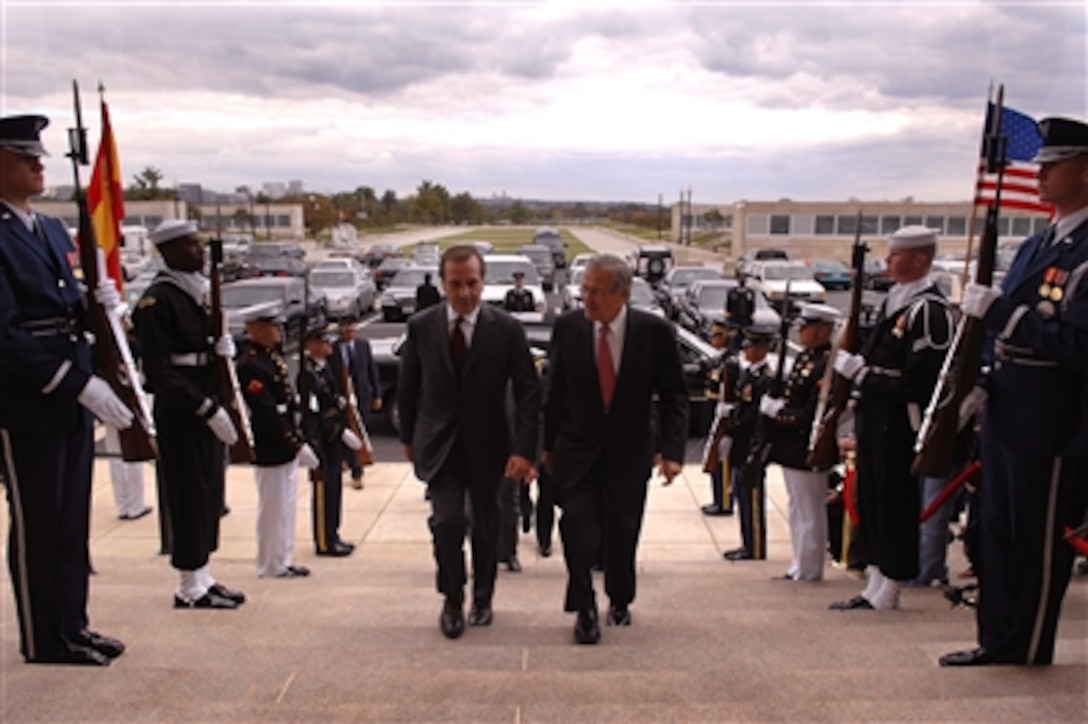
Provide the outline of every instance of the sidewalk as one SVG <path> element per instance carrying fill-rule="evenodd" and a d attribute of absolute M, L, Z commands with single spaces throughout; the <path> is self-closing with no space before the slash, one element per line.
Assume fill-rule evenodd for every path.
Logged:
<path fill-rule="evenodd" d="M 936 590 L 906 589 L 899 612 L 831 612 L 828 603 L 856 594 L 861 584 L 829 565 L 824 583 L 771 582 L 789 563 L 785 492 L 775 467 L 769 479 L 769 561 L 728 563 L 719 552 L 738 543 L 735 519 L 703 517 L 698 506 L 708 499 L 707 477 L 691 464 L 670 488 L 652 480 L 640 554 L 639 592 L 630 629 L 605 628 L 598 646 L 576 646 L 572 641 L 573 618 L 561 612 L 565 572 L 557 534 L 554 556 L 541 560 L 531 536 L 521 536 L 522 574 L 499 571 L 493 627 L 469 629 L 459 641 L 441 636 L 423 488 L 404 463 L 380 463 L 367 470 L 365 491 L 345 490 L 344 536 L 359 548 L 347 559 L 315 558 L 310 537 L 308 484 L 300 485 L 296 561 L 314 570 L 309 579 L 257 579 L 254 568 L 255 485 L 250 469 L 232 466 L 227 479 L 231 514 L 222 521 L 222 545 L 211 568 L 223 583 L 243 589 L 250 600 L 238 611 L 184 611 L 171 608 L 175 574 L 159 551 L 156 516 L 127 523 L 116 519 L 106 462 L 96 461 L 91 550 L 98 574 L 92 578 L 92 627 L 123 639 L 130 649 L 107 669 L 24 665 L 19 657 L 13 600 L 6 572 L 0 584 L 0 717 L 4 721 L 522 721 L 929 720 L 1082 720 L 1088 707 L 1088 580 L 1076 579 L 1066 600 L 1055 666 L 1045 669 L 998 667 L 948 671 L 935 665 L 940 653 L 974 644 L 973 611 L 950 608 Z M 148 467 L 148 500 L 154 502 L 153 475 Z M 956 545 L 953 571 L 964 568 Z"/>

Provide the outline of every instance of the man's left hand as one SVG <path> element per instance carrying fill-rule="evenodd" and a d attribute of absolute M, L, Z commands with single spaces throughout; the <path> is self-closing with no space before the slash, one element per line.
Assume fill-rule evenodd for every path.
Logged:
<path fill-rule="evenodd" d="M 664 485 L 667 486 L 671 484 L 676 476 L 682 471 L 682 463 L 675 461 L 666 459 L 662 459 L 658 466 L 658 471 L 664 479 Z"/>
<path fill-rule="evenodd" d="M 961 309 L 964 314 L 975 318 L 982 319 L 994 301 L 1001 296 L 1001 291 L 991 286 L 970 282 L 965 288 Z"/>
<path fill-rule="evenodd" d="M 223 335 L 217 339 L 214 348 L 217 355 L 225 359 L 232 359 L 236 356 L 237 350 L 232 337 L 229 335 Z"/>
<path fill-rule="evenodd" d="M 509 457 L 505 469 L 504 476 L 510 479 L 522 481 L 530 478 L 533 467 L 531 461 L 522 456 L 514 454 Z"/>

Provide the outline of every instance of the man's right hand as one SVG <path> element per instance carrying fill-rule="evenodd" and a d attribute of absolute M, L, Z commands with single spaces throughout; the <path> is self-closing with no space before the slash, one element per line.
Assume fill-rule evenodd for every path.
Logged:
<path fill-rule="evenodd" d="M 413 462 L 413 453 L 412 446 L 408 444 L 403 444 L 402 448 L 405 459 L 410 462 Z"/>
<path fill-rule="evenodd" d="M 237 432 L 225 408 L 219 407 L 213 415 L 205 421 L 206 423 L 220 441 L 228 445 L 232 445 L 237 441 L 238 437 Z"/>
<path fill-rule="evenodd" d="M 133 422 L 133 413 L 113 391 L 105 380 L 97 376 L 91 376 L 77 398 L 78 402 L 88 409 L 105 424 L 120 430 L 127 429 Z"/>
<path fill-rule="evenodd" d="M 320 466 L 320 461 L 316 453 L 310 445 L 306 443 L 297 451 L 296 458 L 301 467 L 312 470 Z"/>

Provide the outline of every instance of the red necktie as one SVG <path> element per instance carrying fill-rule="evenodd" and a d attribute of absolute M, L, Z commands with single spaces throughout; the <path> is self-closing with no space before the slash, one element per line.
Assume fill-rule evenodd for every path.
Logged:
<path fill-rule="evenodd" d="M 450 352 L 456 374 L 460 376 L 463 369 L 467 351 L 466 340 L 461 327 L 464 318 L 460 316 L 456 318 L 450 337 Z"/>
<path fill-rule="evenodd" d="M 602 324 L 598 336 L 597 353 L 598 377 L 604 411 L 608 412 L 612 400 L 615 387 L 615 371 L 610 347 L 608 341 L 609 325 Z"/>

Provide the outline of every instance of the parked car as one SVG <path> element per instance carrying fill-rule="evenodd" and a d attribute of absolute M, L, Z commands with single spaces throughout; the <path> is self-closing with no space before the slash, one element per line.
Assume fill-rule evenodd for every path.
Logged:
<path fill-rule="evenodd" d="M 571 274 L 576 270 L 584 268 L 590 260 L 598 256 L 598 253 L 579 253 L 569 262 L 568 273 Z"/>
<path fill-rule="evenodd" d="M 286 242 L 262 242 L 251 244 L 248 254 L 244 276 L 250 277 L 263 276 L 305 276 L 308 271 L 308 267 L 304 261 L 305 251 L 298 242 L 288 241 Z"/>
<path fill-rule="evenodd" d="M 491 242 L 482 240 L 469 240 L 471 241 L 463 242 L 476 247 L 480 254 L 484 255 L 492 253 L 494 250 L 494 246 Z"/>
<path fill-rule="evenodd" d="M 853 286 L 850 268 L 838 260 L 830 259 L 816 259 L 809 262 L 809 268 L 812 272 L 814 278 L 827 290 L 847 290 Z"/>
<path fill-rule="evenodd" d="M 571 268 L 568 272 L 568 277 L 567 282 L 562 288 L 560 297 L 562 310 L 567 311 L 582 307 L 581 296 L 581 283 L 586 268 L 583 266 L 577 268 Z"/>
<path fill-rule="evenodd" d="M 669 318 L 675 320 L 686 289 L 695 281 L 704 280 L 723 279 L 722 274 L 714 268 L 703 266 L 674 266 L 666 275 L 659 285 L 657 292 L 660 304 Z"/>
<path fill-rule="evenodd" d="M 541 285 L 539 276 L 533 263 L 527 256 L 516 254 L 494 254 L 483 257 L 486 265 L 482 302 L 502 306 L 507 292 L 514 287 L 513 273 L 520 272 L 523 276 L 523 287 L 533 295 L 536 310 L 532 312 L 517 312 L 513 315 L 524 322 L 542 322 L 547 312 L 547 298 Z"/>
<path fill-rule="evenodd" d="M 665 317 L 665 312 L 661 305 L 651 286 L 643 279 L 637 277 L 632 279 L 632 284 L 628 304 L 631 307 L 646 311 L 661 317 Z"/>
<path fill-rule="evenodd" d="M 253 243 L 249 245 L 249 253 L 250 257 L 265 257 L 286 256 L 295 257 L 301 259 L 305 258 L 305 250 L 299 241 L 285 241 L 279 242 L 263 241 L 261 242 Z"/>
<path fill-rule="evenodd" d="M 299 339 L 303 329 L 325 324 L 328 318 L 324 294 L 312 290 L 306 299 L 306 282 L 300 277 L 263 277 L 230 282 L 222 286 L 222 305 L 227 318 L 229 331 L 237 339 L 245 339 L 244 321 L 247 310 L 259 305 L 278 303 L 286 319 L 285 328 L 286 341 Z"/>
<path fill-rule="evenodd" d="M 739 285 L 738 280 L 728 279 L 696 280 L 687 287 L 677 311 L 677 323 L 682 327 L 703 338 L 709 338 L 714 323 L 726 321 L 726 307 L 729 291 Z M 753 314 L 753 321 L 762 326 L 777 327 L 781 321 L 780 314 L 769 302 L 762 292 L 755 290 L 755 308 Z"/>
<path fill-rule="evenodd" d="M 864 269 L 863 287 L 865 288 L 877 291 L 886 291 L 894 285 L 894 281 L 888 276 L 886 263 L 884 259 L 878 258 L 874 258 L 865 260 Z"/>
<path fill-rule="evenodd" d="M 326 260 L 312 270 L 309 277 L 310 289 L 325 294 L 328 316 L 337 318 L 345 316 L 354 316 L 359 317 L 374 310 L 377 291 L 369 270 L 353 260 L 342 260 L 351 262 L 350 266 L 327 263 L 335 260 Z"/>
<path fill-rule="evenodd" d="M 412 264 L 400 269 L 385 288 L 381 298 L 382 319 L 387 322 L 404 321 L 415 312 L 415 301 L 417 287 L 423 283 L 425 274 L 431 274 L 432 281 L 441 293 L 442 289 L 438 275 L 438 266 L 420 266 Z"/>
<path fill-rule="evenodd" d="M 540 227 L 534 232 L 532 244 L 537 245 L 543 245 L 551 249 L 553 256 L 553 263 L 556 269 L 564 269 L 567 267 L 566 250 L 566 244 L 563 240 L 559 230 L 552 227 Z"/>
<path fill-rule="evenodd" d="M 542 245 L 530 244 L 521 247 L 517 252 L 530 258 L 536 268 L 541 280 L 541 285 L 545 292 L 553 291 L 554 286 L 555 266 L 551 251 L 548 247 Z"/>
<path fill-rule="evenodd" d="M 754 262 L 761 261 L 769 261 L 774 260 L 785 261 L 789 260 L 788 252 L 782 249 L 773 248 L 753 249 L 740 257 L 736 262 L 735 270 L 738 277 L 749 275 L 749 268 Z"/>
<path fill-rule="evenodd" d="M 417 265 L 424 266 L 438 266 L 440 260 L 441 252 L 438 245 L 432 242 L 425 242 L 421 241 L 416 244 L 413 252 L 412 259 Z"/>
<path fill-rule="evenodd" d="M 415 262 L 410 259 L 402 257 L 388 257 L 381 262 L 373 272 L 374 281 L 379 290 L 384 290 L 393 278 L 403 269 L 410 267 L 415 266 Z"/>
<path fill-rule="evenodd" d="M 374 243 L 363 252 L 362 261 L 373 269 L 377 267 L 384 260 L 391 257 L 399 256 L 397 247 L 392 244 L 386 243 Z"/>
<path fill-rule="evenodd" d="M 673 255 L 669 246 L 644 244 L 639 246 L 637 250 L 632 252 L 631 265 L 635 275 L 644 278 L 655 288 L 664 278 L 668 272 L 674 265 Z"/>
<path fill-rule="evenodd" d="M 810 269 L 800 262 L 780 261 L 759 261 L 752 264 L 748 276 L 751 286 L 763 293 L 771 303 L 776 305 L 783 300 L 788 285 L 792 307 L 804 302 L 826 302 L 826 290 L 814 278 Z"/>

